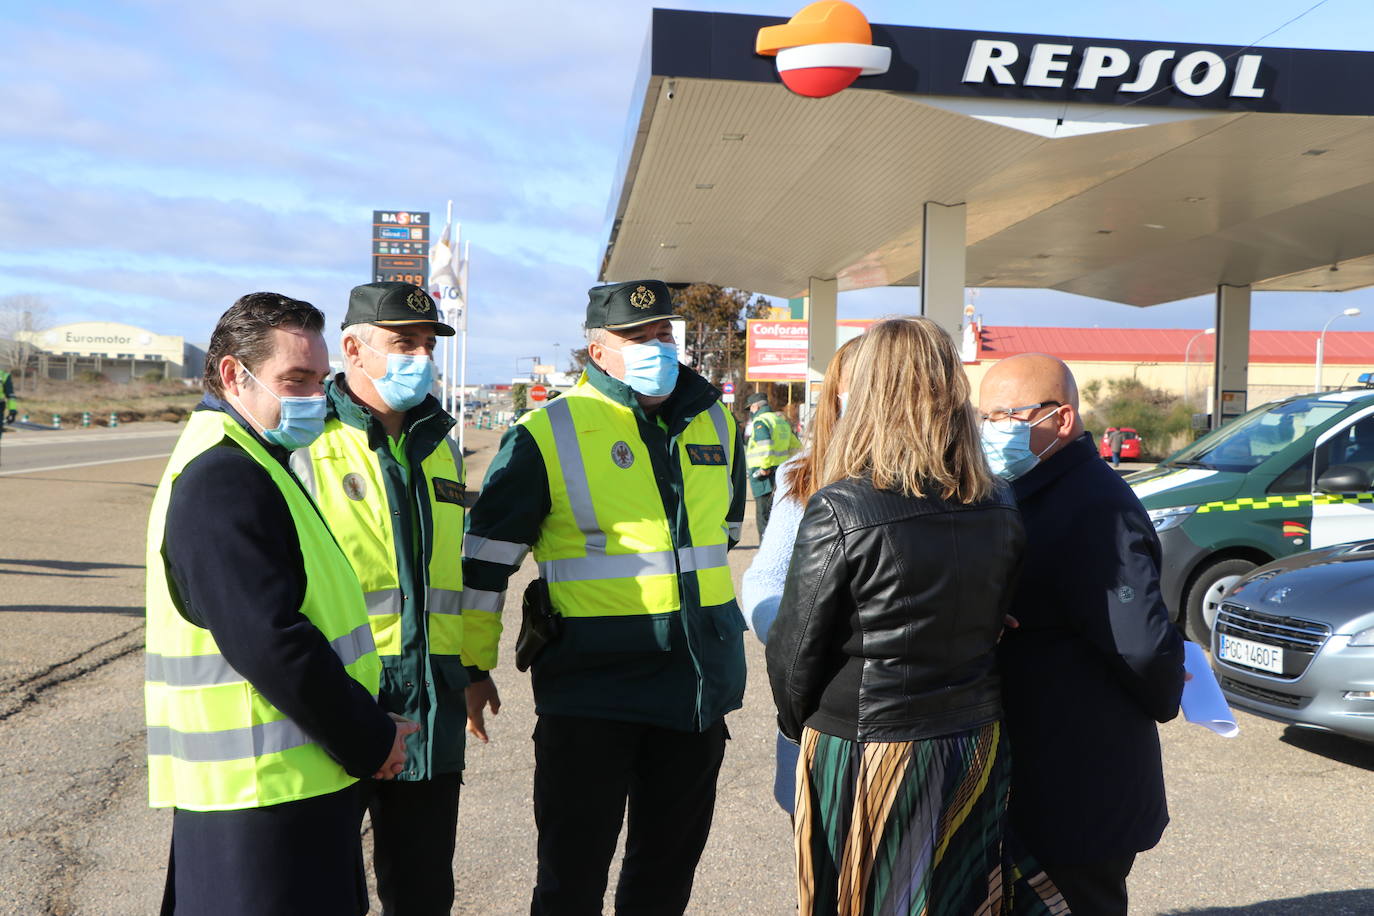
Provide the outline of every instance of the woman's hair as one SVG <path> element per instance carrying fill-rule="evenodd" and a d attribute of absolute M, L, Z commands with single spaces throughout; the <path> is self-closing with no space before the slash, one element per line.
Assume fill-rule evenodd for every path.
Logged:
<path fill-rule="evenodd" d="M 819 393 L 818 403 L 808 426 L 805 451 L 788 467 L 785 475 L 786 491 L 784 498 L 797 500 L 804 505 L 819 487 L 817 468 L 822 467 L 827 447 L 840 416 L 839 392 L 845 371 L 858 344 L 859 337 L 854 337 L 840 346 L 827 366 Z"/>
<path fill-rule="evenodd" d="M 995 485 L 982 450 L 978 418 L 969 400 L 970 387 L 958 353 L 950 337 L 940 326 L 925 317 L 882 320 L 862 335 L 850 365 L 847 409 L 828 441 L 820 470 L 820 487 L 847 478 L 869 476 L 875 487 L 919 497 L 933 495 L 967 504 L 988 498 Z"/>

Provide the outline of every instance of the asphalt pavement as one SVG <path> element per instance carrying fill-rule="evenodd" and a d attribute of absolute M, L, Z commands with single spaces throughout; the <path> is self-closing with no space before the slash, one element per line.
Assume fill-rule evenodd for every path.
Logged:
<path fill-rule="evenodd" d="M 143 537 L 149 503 L 166 458 L 128 460 L 128 450 L 170 451 L 172 429 L 137 423 L 121 429 L 54 433 L 43 445 L 8 447 L 26 435 L 4 436 L 4 466 L 34 448 L 30 470 L 0 478 L 5 531 L 0 552 L 0 740 L 6 749 L 6 779 L 0 782 L 0 914 L 154 914 L 164 878 L 170 816 L 146 807 L 141 696 Z M 1132 913 L 1202 916 L 1350 916 L 1374 913 L 1374 864 L 1369 797 L 1374 745 L 1297 731 L 1240 712 L 1241 735 L 1229 740 L 1178 720 L 1161 728 L 1173 821 L 1159 848 L 1141 855 L 1131 879 Z M 722 774 L 713 834 L 702 861 L 690 912 L 697 914 L 785 914 L 793 912 L 791 825 L 771 799 L 774 730 L 760 643 L 746 633 L 750 681 L 744 709 L 728 717 L 732 736 Z M 527 912 L 535 856 L 531 801 L 533 719 L 527 677 L 513 670 L 509 637 L 496 676 L 505 706 L 489 724 L 492 744 L 470 747 L 455 868 L 459 913 L 498 916 Z M 470 479 L 478 480 L 495 449 L 495 432 L 470 432 Z M 751 512 L 743 546 L 730 560 L 738 578 L 755 554 Z M 534 572 L 530 561 L 511 582 L 508 625 L 515 626 L 516 598 Z M 147 434 L 129 439 L 99 438 L 119 432 Z"/>
<path fill-rule="evenodd" d="M 104 463 L 116 463 L 134 458 L 163 457 L 169 455 L 182 427 L 176 423 L 148 422 L 115 427 L 95 427 L 71 429 L 51 429 L 32 424 L 22 425 L 16 428 L 7 427 L 0 439 L 0 476 L 12 476 L 40 469 L 61 470 Z"/>

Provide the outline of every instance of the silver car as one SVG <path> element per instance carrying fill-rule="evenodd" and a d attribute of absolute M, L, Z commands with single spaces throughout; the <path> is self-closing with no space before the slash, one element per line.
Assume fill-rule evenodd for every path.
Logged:
<path fill-rule="evenodd" d="M 1374 541 L 1362 541 L 1299 554 L 1271 563 L 1245 575 L 1223 599 L 1212 632 L 1214 671 L 1229 702 L 1234 706 L 1288 724 L 1338 733 L 1374 743 Z"/>

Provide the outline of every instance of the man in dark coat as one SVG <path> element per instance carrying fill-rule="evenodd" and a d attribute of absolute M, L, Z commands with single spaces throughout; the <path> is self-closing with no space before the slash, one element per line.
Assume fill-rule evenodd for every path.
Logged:
<path fill-rule="evenodd" d="M 1127 913 L 1126 879 L 1137 853 L 1157 845 L 1168 819 L 1157 725 L 1176 716 L 1184 680 L 1182 636 L 1171 622 L 1159 588 L 1160 547 L 1149 518 L 1128 485 L 1102 461 L 1079 416 L 1077 387 L 1062 361 L 1037 353 L 1004 359 L 991 368 L 981 384 L 979 406 L 985 419 L 984 442 L 994 469 L 1013 480 L 1028 540 L 1011 614 L 1019 623 L 1001 642 L 999 658 L 1014 766 L 1010 807 L 1013 828 L 1058 886 L 1074 913 L 1098 916 Z"/>

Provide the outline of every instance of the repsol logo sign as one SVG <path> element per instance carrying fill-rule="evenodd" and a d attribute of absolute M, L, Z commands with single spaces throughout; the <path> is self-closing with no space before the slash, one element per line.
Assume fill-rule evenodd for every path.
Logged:
<path fill-rule="evenodd" d="M 1183 53 L 1166 47 L 1150 50 L 1136 57 L 1123 48 L 1093 44 L 1080 49 L 1069 43 L 1035 43 L 1026 54 L 1018 44 L 1008 40 L 976 39 L 971 45 L 961 82 L 967 84 L 1012 86 L 1052 89 L 1070 89 L 1089 92 L 1103 88 L 1126 94 L 1147 93 L 1168 85 L 1184 95 L 1203 98 L 1225 90 L 1232 99 L 1265 99 L 1266 89 L 1258 84 L 1263 54 L 1241 54 L 1229 60 L 1210 50 L 1193 50 Z"/>

